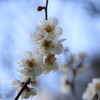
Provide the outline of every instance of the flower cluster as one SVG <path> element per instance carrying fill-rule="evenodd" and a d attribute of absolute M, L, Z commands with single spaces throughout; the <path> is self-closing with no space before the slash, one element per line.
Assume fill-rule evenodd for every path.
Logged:
<path fill-rule="evenodd" d="M 40 19 L 38 22 L 37 29 L 36 27 L 36 32 L 32 32 L 31 34 L 31 38 L 33 42 L 35 42 L 37 49 L 40 55 L 41 54 L 43 57 L 43 63 L 42 65 L 43 73 L 47 73 L 51 71 L 52 70 L 56 71 L 58 68 L 59 64 L 56 62 L 57 58 L 55 56 L 57 53 L 58 55 L 62 53 L 63 47 L 64 46 L 60 43 L 66 39 L 60 39 L 62 40 L 57 39 L 62 35 L 62 28 L 57 26 L 58 24 L 58 20 L 54 17 L 52 17 L 50 18 L 48 20 L 44 19 Z"/>
<path fill-rule="evenodd" d="M 99 97 L 100 91 L 100 78 L 94 78 L 92 81 L 92 83 L 89 83 L 87 88 L 86 89 L 86 90 L 83 94 L 82 96 L 83 100 L 94 100 L 92 99 L 96 96 L 94 95 L 98 95 Z"/>
<path fill-rule="evenodd" d="M 29 79 L 30 79 L 29 85 L 31 86 L 30 88 L 28 85 L 21 95 L 22 98 L 29 98 L 30 95 L 35 95 L 37 94 L 35 88 L 32 87 L 36 84 L 36 81 L 37 83 L 36 77 L 42 74 L 42 73 L 46 74 L 50 72 L 52 70 L 57 71 L 58 67 L 59 67 L 59 63 L 57 61 L 56 54 L 58 54 L 58 55 L 62 53 L 63 47 L 61 43 L 61 42 L 65 40 L 66 39 L 58 39 L 62 34 L 62 28 L 57 26 L 58 24 L 58 20 L 56 18 L 52 17 L 48 19 L 49 20 L 43 19 L 39 20 L 38 24 L 36 28 L 36 31 L 31 33 L 31 40 L 35 43 L 36 51 L 37 49 L 36 53 L 35 50 L 33 53 L 29 51 L 25 51 L 22 56 L 17 62 L 19 64 L 20 68 L 21 69 L 17 69 L 18 72 L 20 72 L 22 80 L 23 80 L 22 82 L 18 80 L 14 79 L 12 79 L 12 83 L 13 83 L 15 90 L 16 88 L 16 92 L 18 95 L 18 93 L 21 89 L 24 83 Z"/>

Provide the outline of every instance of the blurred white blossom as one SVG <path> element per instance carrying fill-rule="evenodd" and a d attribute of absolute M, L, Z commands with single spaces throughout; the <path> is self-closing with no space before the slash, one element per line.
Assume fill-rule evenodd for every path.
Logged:
<path fill-rule="evenodd" d="M 92 100 L 93 99 L 95 95 L 99 95 L 100 93 L 100 78 L 94 78 L 92 81 L 92 83 L 89 83 L 87 88 L 86 89 L 86 90 L 83 94 L 82 96 L 83 100 Z"/>
<path fill-rule="evenodd" d="M 85 100 L 92 100 L 96 93 L 96 92 L 95 88 L 92 83 L 89 83 L 87 88 L 86 89 L 86 90 L 82 96 L 82 99 Z"/>
<path fill-rule="evenodd" d="M 98 78 L 94 78 L 92 81 L 93 84 L 96 90 L 97 94 L 100 94 L 100 78 L 96 79 Z"/>
<path fill-rule="evenodd" d="M 65 74 L 64 74 L 60 76 L 60 89 L 62 93 L 67 94 L 69 93 L 71 86 L 70 82 L 69 81 L 68 76 Z"/>

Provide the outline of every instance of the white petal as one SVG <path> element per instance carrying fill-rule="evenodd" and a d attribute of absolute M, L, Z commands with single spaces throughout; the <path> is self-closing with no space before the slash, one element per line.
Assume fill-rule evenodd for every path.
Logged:
<path fill-rule="evenodd" d="M 57 18 L 53 17 L 49 18 L 48 20 L 50 24 L 50 25 L 54 27 L 58 25 L 58 21 Z"/>
<path fill-rule="evenodd" d="M 42 74 L 42 67 L 38 66 L 37 66 L 34 71 L 34 74 L 38 76 L 41 74 Z"/>
<path fill-rule="evenodd" d="M 38 32 L 32 32 L 30 35 L 30 36 L 32 40 L 32 41 L 36 41 L 40 39 L 41 37 L 42 36 L 38 35 Z"/>
<path fill-rule="evenodd" d="M 69 86 L 71 85 L 66 85 L 66 87 L 62 86 L 61 85 L 61 89 L 60 87 L 62 93 L 67 94 L 69 93 L 71 87 Z"/>
<path fill-rule="evenodd" d="M 67 39 L 61 39 L 60 38 L 59 43 L 65 41 Z"/>
<path fill-rule="evenodd" d="M 37 53 L 34 54 L 35 61 L 38 66 L 41 65 L 42 65 L 43 59 L 43 55 L 40 55 Z"/>
<path fill-rule="evenodd" d="M 30 97 L 30 96 L 34 96 L 38 94 L 37 93 L 36 89 L 31 89 L 31 91 L 25 93 L 27 94 L 24 95 L 24 99 L 26 99 Z"/>
<path fill-rule="evenodd" d="M 26 94 L 28 93 L 24 90 L 21 95 L 21 98 L 24 99 Z"/>
<path fill-rule="evenodd" d="M 65 74 L 61 75 L 60 77 L 61 83 L 60 81 L 61 87 L 60 88 L 62 93 L 67 94 L 68 94 L 71 87 L 70 84 L 65 84 L 67 80 L 68 82 L 68 76 Z"/>
<path fill-rule="evenodd" d="M 20 81 L 19 81 L 16 79 L 12 79 L 10 80 L 14 88 L 18 88 L 22 86 Z"/>
<path fill-rule="evenodd" d="M 96 83 L 99 83 L 100 81 L 98 78 L 94 78 L 92 81 L 92 82 L 95 87 Z"/>
<path fill-rule="evenodd" d="M 31 35 L 31 39 L 36 42 L 37 41 L 38 41 L 45 38 L 46 36 L 47 38 L 48 33 L 44 30 L 43 30 L 38 27 L 36 30 L 36 32 L 33 32 L 29 35 Z"/>
<path fill-rule="evenodd" d="M 38 22 L 38 27 L 42 29 L 47 25 L 48 25 L 48 21 L 45 19 L 40 19 Z"/>
<path fill-rule="evenodd" d="M 26 68 L 24 69 L 17 69 L 17 71 L 18 71 L 22 74 L 26 74 L 27 76 L 27 72 L 28 72 Z"/>
<path fill-rule="evenodd" d="M 67 74 L 64 74 L 60 76 L 61 83 L 64 84 L 66 79 L 67 81 L 68 79 L 68 78 Z"/>
<path fill-rule="evenodd" d="M 43 68 L 43 74 L 45 74 L 49 73 L 51 69 Z"/>
<path fill-rule="evenodd" d="M 20 67 L 24 67 L 27 66 L 26 63 L 26 58 L 21 58 L 16 62 L 18 63 Z"/>
<path fill-rule="evenodd" d="M 56 54 L 61 54 L 63 50 L 63 45 L 62 44 L 58 44 L 57 46 L 56 44 L 55 51 Z"/>
<path fill-rule="evenodd" d="M 61 27 L 55 27 L 54 31 L 55 33 L 55 38 L 58 38 L 62 35 L 63 31 Z"/>
<path fill-rule="evenodd" d="M 26 51 L 23 53 L 23 57 L 27 58 L 28 60 L 32 59 L 33 55 L 32 57 L 33 54 L 29 51 Z"/>

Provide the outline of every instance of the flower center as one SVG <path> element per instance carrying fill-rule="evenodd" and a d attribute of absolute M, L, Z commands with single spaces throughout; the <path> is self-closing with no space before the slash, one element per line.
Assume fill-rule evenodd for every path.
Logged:
<path fill-rule="evenodd" d="M 65 80 L 65 85 L 69 85 L 69 81 Z"/>
<path fill-rule="evenodd" d="M 47 25 L 44 29 L 46 32 L 51 33 L 53 29 L 53 27 L 49 25 Z"/>
<path fill-rule="evenodd" d="M 26 62 L 29 68 L 30 66 L 31 68 L 35 66 L 34 59 L 30 60 L 27 60 Z"/>
<path fill-rule="evenodd" d="M 31 87 L 30 89 L 27 85 L 25 90 L 28 92 L 32 91 L 31 90 Z"/>
<path fill-rule="evenodd" d="M 49 65 L 47 66 L 53 65 L 56 59 L 54 56 L 55 55 L 52 55 L 48 56 L 45 60 L 46 65 Z"/>
<path fill-rule="evenodd" d="M 99 89 L 100 89 L 100 82 L 96 83 L 96 88 Z"/>
<path fill-rule="evenodd" d="M 45 40 L 43 44 L 43 46 L 46 50 L 47 49 L 52 47 L 52 41 Z"/>

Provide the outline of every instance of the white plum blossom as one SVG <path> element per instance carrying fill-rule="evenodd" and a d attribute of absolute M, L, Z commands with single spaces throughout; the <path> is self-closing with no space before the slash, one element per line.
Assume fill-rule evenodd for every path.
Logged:
<path fill-rule="evenodd" d="M 70 81 L 69 83 L 68 76 L 65 74 L 64 74 L 60 76 L 60 89 L 62 93 L 67 94 L 69 93 L 71 86 Z"/>
<path fill-rule="evenodd" d="M 43 59 L 43 63 L 42 67 L 43 69 L 43 73 L 46 74 L 50 72 L 52 70 L 57 71 L 58 69 L 59 64 L 56 62 L 56 57 L 55 59 L 54 55 L 47 55 L 49 56 L 44 56 Z"/>
<path fill-rule="evenodd" d="M 29 70 L 33 70 L 35 76 L 36 75 L 40 75 L 42 72 L 41 63 L 42 65 L 42 56 L 38 55 L 40 54 L 35 54 L 34 52 L 34 56 L 31 52 L 27 51 L 25 53 L 24 51 L 22 58 L 21 58 L 16 62 L 22 67 L 24 67 L 28 69 Z M 24 68 L 24 70 L 25 70 L 25 69 Z"/>
<path fill-rule="evenodd" d="M 57 26 L 58 25 L 58 21 L 57 18 L 53 17 L 50 18 L 46 20 L 47 19 L 40 19 L 38 22 L 38 29 L 43 30 L 46 32 L 48 32 L 46 33 L 50 36 L 48 37 L 57 38 L 62 35 L 62 28 Z"/>
<path fill-rule="evenodd" d="M 83 100 L 92 100 L 93 99 L 95 95 L 99 95 L 100 93 L 100 78 L 94 78 L 92 81 L 92 83 L 89 83 L 87 88 L 86 89 L 86 90 L 83 94 L 82 96 Z"/>
<path fill-rule="evenodd" d="M 30 97 L 30 96 L 34 96 L 37 95 L 37 91 L 33 88 L 31 88 L 27 86 L 23 92 L 22 91 L 21 97 L 22 99 L 26 99 Z M 24 82 L 20 82 L 19 80 L 13 79 L 12 78 L 11 82 L 13 86 L 16 90 L 16 93 L 17 95 L 23 86 L 24 84 Z"/>
<path fill-rule="evenodd" d="M 93 84 L 96 90 L 97 94 L 100 94 L 100 78 L 94 78 L 92 81 Z"/>
<path fill-rule="evenodd" d="M 82 98 L 84 100 L 92 100 L 94 97 L 96 93 L 96 91 L 94 85 L 91 83 L 89 83 L 87 89 L 86 87 L 86 91 L 83 93 Z"/>
<path fill-rule="evenodd" d="M 22 69 L 17 69 L 17 72 L 18 70 L 21 74 L 21 78 L 25 81 L 27 81 L 30 77 L 30 79 L 32 82 L 36 82 L 36 76 L 40 76 L 38 75 L 42 74 L 42 69 L 41 65 L 43 61 L 42 58 L 43 57 L 37 54 L 34 54 L 34 56 L 31 52 L 27 51 L 26 52 L 25 51 L 22 57 L 23 58 L 20 58 L 17 62 L 21 67 L 25 67 Z"/>
<path fill-rule="evenodd" d="M 48 37 L 48 38 L 43 39 L 37 43 L 37 47 L 39 51 L 39 53 L 44 54 L 42 55 L 56 54 L 61 54 L 63 49 L 63 45 L 61 44 L 62 40 L 55 40 L 57 39 L 52 40 L 52 39 Z"/>

